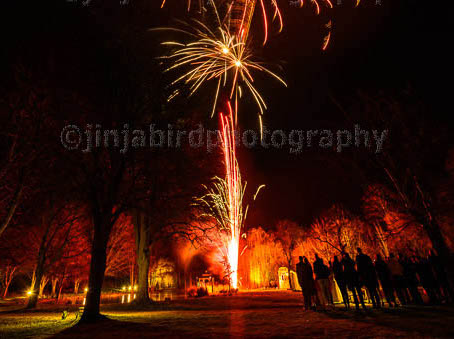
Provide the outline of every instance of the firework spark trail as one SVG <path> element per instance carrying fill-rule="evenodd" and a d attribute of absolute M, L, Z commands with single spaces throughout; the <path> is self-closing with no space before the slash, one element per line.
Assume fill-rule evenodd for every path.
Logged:
<path fill-rule="evenodd" d="M 225 117 L 221 112 L 222 140 L 225 166 L 226 168 L 226 179 L 228 191 L 229 220 L 230 228 L 230 235 L 227 250 L 227 256 L 232 274 L 231 278 L 233 288 L 238 288 L 238 265 L 239 245 L 240 235 L 242 224 L 242 201 L 243 193 L 240 172 L 236 157 L 235 145 L 235 139 L 233 113 L 232 108 L 229 101 L 228 105 L 229 115 Z"/>
<path fill-rule="evenodd" d="M 202 208 L 205 211 L 199 216 L 203 217 L 214 218 L 218 226 L 220 237 L 218 248 L 224 260 L 228 263 L 231 282 L 233 288 L 238 289 L 238 261 L 240 254 L 240 240 L 242 231 L 249 207 L 243 205 L 243 200 L 246 187 L 246 183 L 243 184 L 239 167 L 236 155 L 235 116 L 234 110 L 230 102 L 227 102 L 228 114 L 220 113 L 221 135 L 223 153 L 225 169 L 225 180 L 218 177 L 214 178 L 213 188 L 207 189 L 208 193 L 200 198 L 196 199 L 196 205 Z M 253 197 L 255 201 L 259 192 L 265 185 L 260 185 Z"/>
<path fill-rule="evenodd" d="M 330 41 L 331 36 L 332 22 L 333 21 L 329 21 L 326 25 L 326 27 L 328 30 L 328 34 L 325 36 L 323 45 L 322 49 L 324 52 L 327 48 Z"/>

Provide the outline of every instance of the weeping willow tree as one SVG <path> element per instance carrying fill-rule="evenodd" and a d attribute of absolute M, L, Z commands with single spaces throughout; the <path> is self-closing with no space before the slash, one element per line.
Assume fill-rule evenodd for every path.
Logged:
<path fill-rule="evenodd" d="M 283 260 L 282 249 L 273 232 L 266 232 L 262 227 L 250 229 L 247 233 L 245 250 L 240 257 L 240 271 L 243 278 L 243 285 L 249 288 L 264 288 L 277 286 L 278 282 L 278 271 L 280 264 Z"/>

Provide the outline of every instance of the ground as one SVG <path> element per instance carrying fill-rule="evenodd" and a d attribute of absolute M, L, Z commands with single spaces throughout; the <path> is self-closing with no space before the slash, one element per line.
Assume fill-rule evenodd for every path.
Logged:
<path fill-rule="evenodd" d="M 129 338 L 151 338 L 155 337 L 172 338 L 222 338 L 226 337 L 241 338 L 285 337 L 336 338 L 378 338 L 401 337 L 422 338 L 454 338 L 454 308 L 445 306 L 432 307 L 428 306 L 362 311 L 358 312 L 345 310 L 339 304 L 335 309 L 324 312 L 303 311 L 300 294 L 291 292 L 257 292 L 253 293 L 240 293 L 234 296 L 206 297 L 198 299 L 179 300 L 159 304 L 147 310 L 137 310 L 128 305 L 105 305 L 101 311 L 109 318 L 100 323 L 83 325 L 77 324 L 74 309 L 70 309 L 67 320 L 61 320 L 61 309 L 51 305 L 44 305 L 35 311 L 12 310 L 11 307 L 0 307 L 0 338 Z"/>

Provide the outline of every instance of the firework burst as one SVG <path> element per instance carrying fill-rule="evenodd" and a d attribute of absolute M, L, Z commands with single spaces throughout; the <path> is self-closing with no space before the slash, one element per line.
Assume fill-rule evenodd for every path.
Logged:
<path fill-rule="evenodd" d="M 258 62 L 254 61 L 252 52 L 242 37 L 231 33 L 227 26 L 223 25 L 216 10 L 216 15 L 219 26 L 214 32 L 206 25 L 200 21 L 193 19 L 193 25 L 185 24 L 188 29 L 181 29 L 165 28 L 165 30 L 173 30 L 189 36 L 194 41 L 187 43 L 172 41 L 163 42 L 164 45 L 176 48 L 170 55 L 161 58 L 172 63 L 165 71 L 180 70 L 186 68 L 181 76 L 171 83 L 171 87 L 183 83 L 189 86 L 189 96 L 193 95 L 202 85 L 210 81 L 216 81 L 217 84 L 213 99 L 212 117 L 214 114 L 221 89 L 227 89 L 230 100 L 234 100 L 236 109 L 238 101 L 243 96 L 243 86 L 252 95 L 258 107 L 261 115 L 267 108 L 265 101 L 255 85 L 253 72 L 263 72 L 287 86 L 284 80 Z M 180 89 L 176 89 L 169 97 L 169 101 L 180 93 Z"/>

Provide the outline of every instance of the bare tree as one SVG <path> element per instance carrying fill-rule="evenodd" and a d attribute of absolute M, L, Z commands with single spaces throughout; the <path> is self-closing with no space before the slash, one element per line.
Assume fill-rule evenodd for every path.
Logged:
<path fill-rule="evenodd" d="M 56 262 L 64 257 L 65 251 L 76 239 L 80 237 L 80 233 L 76 232 L 76 224 L 81 218 L 74 206 L 62 203 L 62 202 L 57 203 L 53 200 L 49 200 L 48 204 L 41 217 L 41 225 L 36 230 L 36 237 L 38 241 L 39 247 L 36 254 L 36 262 L 34 272 L 35 276 L 35 280 L 31 287 L 31 294 L 28 301 L 27 308 L 32 308 L 36 307 L 39 295 L 38 290 L 42 283 L 43 278 L 46 279 L 46 273 Z M 73 207 L 76 211 L 70 211 Z"/>
<path fill-rule="evenodd" d="M 7 265 L 9 266 L 6 266 L 2 269 L 0 271 L 1 282 L 3 286 L 3 298 L 6 298 L 8 291 L 8 289 L 16 272 L 17 272 L 17 266 L 13 266 Z"/>
<path fill-rule="evenodd" d="M 320 217 L 311 225 L 310 237 L 320 244 L 318 248 L 327 261 L 331 261 L 333 255 L 345 252 L 354 253 L 357 247 L 366 247 L 363 234 L 366 227 L 359 217 L 353 215 L 347 211 L 340 205 L 334 205 L 329 209 L 322 213 Z"/>
<path fill-rule="evenodd" d="M 446 158 L 450 141 L 450 133 L 445 127 L 435 126 L 427 119 L 431 113 L 410 87 L 398 93 L 392 95 L 381 92 L 377 94 L 370 94 L 363 91 L 359 91 L 355 104 L 347 111 L 335 98 L 334 101 L 347 118 L 356 122 L 362 122 L 363 126 L 371 126 L 376 129 L 400 132 L 390 134 L 391 139 L 376 156 L 365 159 L 357 159 L 361 164 L 370 164 L 369 173 L 363 173 L 366 178 L 372 177 L 388 187 L 398 199 L 399 211 L 411 217 L 411 222 L 419 223 L 426 233 L 445 265 L 449 262 L 450 253 L 438 220 L 440 216 L 435 192 L 439 178 L 443 173 L 443 163 Z M 373 170 L 378 168 L 379 172 Z"/>

